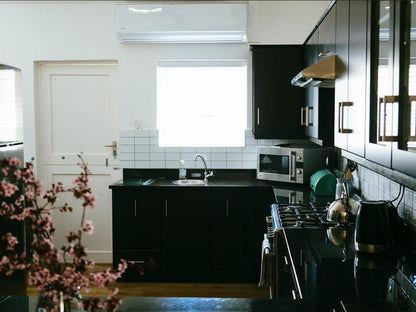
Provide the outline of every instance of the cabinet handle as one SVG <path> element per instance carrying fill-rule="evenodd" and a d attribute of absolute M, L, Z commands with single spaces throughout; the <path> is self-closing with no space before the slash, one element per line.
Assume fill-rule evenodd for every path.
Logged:
<path fill-rule="evenodd" d="M 137 217 L 137 202 L 135 198 L 134 203 L 134 217 Z"/>
<path fill-rule="evenodd" d="M 387 135 L 387 104 L 391 104 L 398 103 L 399 101 L 399 97 L 397 96 L 385 96 L 379 98 L 378 124 L 378 141 L 381 142 L 394 142 L 398 141 L 398 136 L 391 135 Z M 393 133 L 393 128 L 392 131 Z"/>
<path fill-rule="evenodd" d="M 312 106 L 308 106 L 306 107 L 301 107 L 301 125 L 304 126 L 313 126 L 313 123 L 310 123 L 309 120 L 309 111 L 314 109 L 313 108 Z"/>
<path fill-rule="evenodd" d="M 351 102 L 339 102 L 338 119 L 338 133 L 348 134 L 353 132 L 353 130 L 351 129 L 344 128 L 344 108 L 352 106 L 354 104 Z"/>
<path fill-rule="evenodd" d="M 168 200 L 165 200 L 165 219 L 167 219 L 168 215 Z"/>
<path fill-rule="evenodd" d="M 143 260 L 130 260 L 127 262 L 131 263 L 136 264 L 143 264 L 146 262 Z"/>
<path fill-rule="evenodd" d="M 226 219 L 229 219 L 229 202 L 227 198 L 226 203 Z"/>
<path fill-rule="evenodd" d="M 305 107 L 301 107 L 301 126 L 305 126 Z"/>
<path fill-rule="evenodd" d="M 261 108 L 257 107 L 257 126 L 261 125 L 260 124 L 260 109 Z"/>
<path fill-rule="evenodd" d="M 411 107 L 414 105 L 416 106 L 416 96 L 410 96 L 409 94 L 409 100 L 410 112 L 415 111 L 416 107 Z M 416 133 L 414 132 L 413 133 L 409 133 L 411 134 L 408 136 L 408 141 L 416 141 Z"/>

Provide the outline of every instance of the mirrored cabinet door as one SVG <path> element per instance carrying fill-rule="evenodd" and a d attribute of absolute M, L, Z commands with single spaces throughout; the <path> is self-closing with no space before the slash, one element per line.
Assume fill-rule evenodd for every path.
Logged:
<path fill-rule="evenodd" d="M 371 14 L 369 57 L 370 71 L 369 88 L 370 92 L 369 105 L 369 137 L 366 147 L 366 158 L 372 160 L 385 166 L 391 167 L 391 152 L 392 140 L 397 139 L 398 127 L 398 95 L 398 90 L 395 86 L 395 80 L 397 76 L 394 64 L 395 63 L 394 28 L 394 16 L 395 10 L 394 1 L 370 1 L 371 6 L 370 10 Z"/>
<path fill-rule="evenodd" d="M 396 25 L 397 49 L 396 53 L 400 63 L 399 94 L 400 105 L 399 118 L 399 134 L 397 142 L 393 144 L 392 155 L 392 168 L 412 176 L 416 176 L 416 3 L 412 0 L 406 0 L 404 1 L 397 1 L 395 19 L 399 21 Z"/>

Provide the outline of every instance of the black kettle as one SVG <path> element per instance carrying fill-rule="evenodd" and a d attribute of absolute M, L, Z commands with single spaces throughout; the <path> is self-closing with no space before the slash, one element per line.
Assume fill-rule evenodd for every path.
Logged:
<path fill-rule="evenodd" d="M 391 204 L 385 201 L 362 201 L 360 204 L 356 219 L 355 236 L 355 250 L 359 252 L 374 254 L 386 253 L 390 251 L 392 240 L 392 234 L 394 231 L 394 226 L 395 214 L 394 216 L 395 209 Z"/>

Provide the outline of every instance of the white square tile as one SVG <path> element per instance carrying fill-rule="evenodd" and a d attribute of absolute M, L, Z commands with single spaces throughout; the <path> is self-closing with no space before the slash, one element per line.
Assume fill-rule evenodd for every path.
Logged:
<path fill-rule="evenodd" d="M 166 160 L 165 164 L 166 168 L 170 168 L 170 169 L 174 168 L 178 169 L 180 165 L 179 162 L 180 161 L 176 161 Z"/>
<path fill-rule="evenodd" d="M 150 168 L 150 162 L 148 161 L 135 161 L 135 168 Z"/>
<path fill-rule="evenodd" d="M 150 137 L 149 140 L 149 144 L 153 146 L 158 146 L 159 148 L 158 139 L 157 137 L 156 137 Z"/>
<path fill-rule="evenodd" d="M 193 160 L 187 160 L 183 158 L 182 158 L 182 154 L 181 156 L 181 160 L 182 159 L 184 160 L 185 164 L 185 168 L 190 169 L 191 169 L 195 168 L 196 164 L 197 163 Z"/>
<path fill-rule="evenodd" d="M 151 160 L 150 163 L 150 168 L 165 168 L 166 164 L 165 166 L 165 161 L 155 161 Z"/>
<path fill-rule="evenodd" d="M 226 163 L 227 168 L 232 169 L 241 169 L 242 167 L 242 162 L 240 161 L 227 161 L 227 165 Z"/>
<path fill-rule="evenodd" d="M 158 132 L 159 134 L 158 130 L 149 130 L 149 137 L 152 138 L 157 138 L 158 136 Z"/>
<path fill-rule="evenodd" d="M 136 146 L 137 145 L 150 145 L 150 143 L 149 138 L 136 137 L 134 140 Z"/>
<path fill-rule="evenodd" d="M 166 154 L 167 153 L 180 153 L 180 148 L 178 147 L 165 147 Z"/>
<path fill-rule="evenodd" d="M 242 156 L 242 160 L 245 161 L 252 161 L 257 162 L 257 154 L 255 153 L 243 153 Z"/>
<path fill-rule="evenodd" d="M 165 153 L 150 153 L 149 156 L 150 160 L 153 161 L 165 161 Z"/>
<path fill-rule="evenodd" d="M 225 153 L 211 153 L 211 160 L 214 161 L 225 161 L 227 158 L 227 154 Z"/>
<path fill-rule="evenodd" d="M 148 145 L 135 145 L 135 153 L 149 153 L 150 149 L 150 146 Z"/>
<path fill-rule="evenodd" d="M 149 130 L 135 130 L 135 137 L 138 138 L 148 138 L 149 136 Z"/>
<path fill-rule="evenodd" d="M 241 155 L 242 149 L 243 148 L 235 147 L 229 147 L 231 148 L 227 148 L 227 154 L 232 153 L 240 153 Z"/>
<path fill-rule="evenodd" d="M 246 129 L 245 132 L 245 137 L 248 138 L 254 138 L 254 135 L 251 129 Z"/>
<path fill-rule="evenodd" d="M 195 153 L 196 153 L 205 154 L 203 153 L 207 154 L 211 152 L 211 148 L 209 147 L 196 147 L 195 149 Z"/>
<path fill-rule="evenodd" d="M 245 140 L 245 144 L 246 148 L 248 146 L 257 146 L 258 144 L 258 140 L 257 140 L 253 138 L 246 138 Z"/>
<path fill-rule="evenodd" d="M 165 155 L 165 159 L 168 161 L 171 161 L 176 160 L 177 162 L 177 167 L 179 167 L 180 153 L 178 152 L 170 152 L 166 151 Z"/>
<path fill-rule="evenodd" d="M 156 145 L 150 145 L 150 149 L 149 147 L 150 152 L 154 152 L 165 153 L 165 148 L 163 147 L 159 147 Z"/>
<path fill-rule="evenodd" d="M 191 152 L 181 152 L 180 154 L 180 158 L 181 160 L 185 160 L 187 162 L 192 162 L 190 161 L 194 162 L 195 153 Z"/>
<path fill-rule="evenodd" d="M 120 138 L 119 141 L 119 145 L 134 145 L 134 138 L 132 137 L 130 138 Z"/>
<path fill-rule="evenodd" d="M 211 148 L 211 154 L 214 153 L 226 153 L 227 149 L 228 148 L 222 147 L 215 147 Z"/>
<path fill-rule="evenodd" d="M 118 148 L 120 153 L 131 152 L 129 153 L 134 153 L 134 145 L 119 145 Z"/>
<path fill-rule="evenodd" d="M 136 167 L 134 165 L 134 161 L 120 161 L 120 166 L 123 168 L 132 168 Z"/>
<path fill-rule="evenodd" d="M 259 140 L 258 141 L 258 145 L 268 146 L 273 145 L 273 140 L 265 139 L 261 139 Z"/>
<path fill-rule="evenodd" d="M 226 160 L 229 161 L 240 161 L 241 163 L 242 158 L 242 154 L 240 153 L 227 153 L 226 156 Z"/>
<path fill-rule="evenodd" d="M 122 137 L 134 137 L 134 130 L 120 130 L 119 132 L 119 136 Z"/>
<path fill-rule="evenodd" d="M 243 160 L 242 164 L 242 168 L 245 169 L 256 169 L 257 167 L 257 162 L 255 161 L 245 161 Z"/>
<path fill-rule="evenodd" d="M 226 163 L 226 161 L 214 161 L 214 159 L 211 163 L 213 169 L 223 169 L 227 168 Z"/>
<path fill-rule="evenodd" d="M 148 160 L 146 161 L 150 160 L 150 154 L 148 153 L 135 153 L 135 161 L 141 161 Z"/>
<path fill-rule="evenodd" d="M 120 161 L 133 161 L 135 160 L 134 157 L 135 156 L 134 153 L 120 153 L 119 156 Z"/>
<path fill-rule="evenodd" d="M 246 147 L 242 149 L 242 153 L 244 154 L 245 153 L 257 153 L 257 146 L 246 146 Z"/>
<path fill-rule="evenodd" d="M 181 153 L 191 153 L 195 154 L 195 147 L 181 147 L 180 150 Z"/>

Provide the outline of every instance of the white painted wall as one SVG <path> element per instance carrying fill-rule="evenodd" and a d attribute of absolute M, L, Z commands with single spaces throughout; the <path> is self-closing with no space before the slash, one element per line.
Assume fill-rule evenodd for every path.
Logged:
<path fill-rule="evenodd" d="M 36 156 L 35 109 L 35 81 L 34 62 L 42 60 L 117 60 L 119 64 L 119 91 L 120 125 L 121 129 L 131 129 L 135 119 L 143 120 L 143 129 L 156 129 L 156 109 L 155 68 L 157 59 L 182 58 L 250 58 L 249 44 L 229 44 L 222 48 L 217 45 L 191 44 L 121 44 L 117 42 L 114 30 L 114 4 L 129 2 L 104 1 L 2 1 L 0 4 L 0 34 L 1 42 L 0 63 L 11 65 L 22 69 L 23 83 L 24 123 L 25 156 L 26 160 Z M 254 43 L 298 44 L 303 42 L 328 5 L 330 0 L 324 1 L 250 1 L 249 22 L 249 30 L 250 40 Z M 246 127 L 251 128 L 250 108 Z M 251 89 L 249 88 L 248 105 L 251 106 Z"/>
<path fill-rule="evenodd" d="M 114 30 L 114 4 L 128 2 L 102 1 L 0 1 L 0 63 L 7 64 L 22 69 L 22 79 L 24 122 L 25 161 L 37 156 L 38 146 L 35 121 L 36 85 L 36 61 L 89 60 L 116 60 L 119 65 L 119 123 L 122 130 L 133 129 L 134 120 L 142 120 L 143 129 L 156 130 L 156 63 L 158 59 L 225 58 L 244 58 L 250 60 L 249 44 L 228 44 L 224 45 L 204 44 L 121 44 L 117 42 Z M 256 43 L 295 44 L 302 43 L 329 4 L 328 1 L 271 1 L 263 3 L 259 1 L 250 1 L 249 33 L 251 41 Z M 247 129 L 251 129 L 251 64 L 249 60 L 248 67 L 248 108 Z M 99 217 L 106 221 L 111 219 L 111 215 L 104 214 Z M 89 246 L 91 251 L 95 246 Z M 94 126 L 93 119 L 90 126 Z"/>

